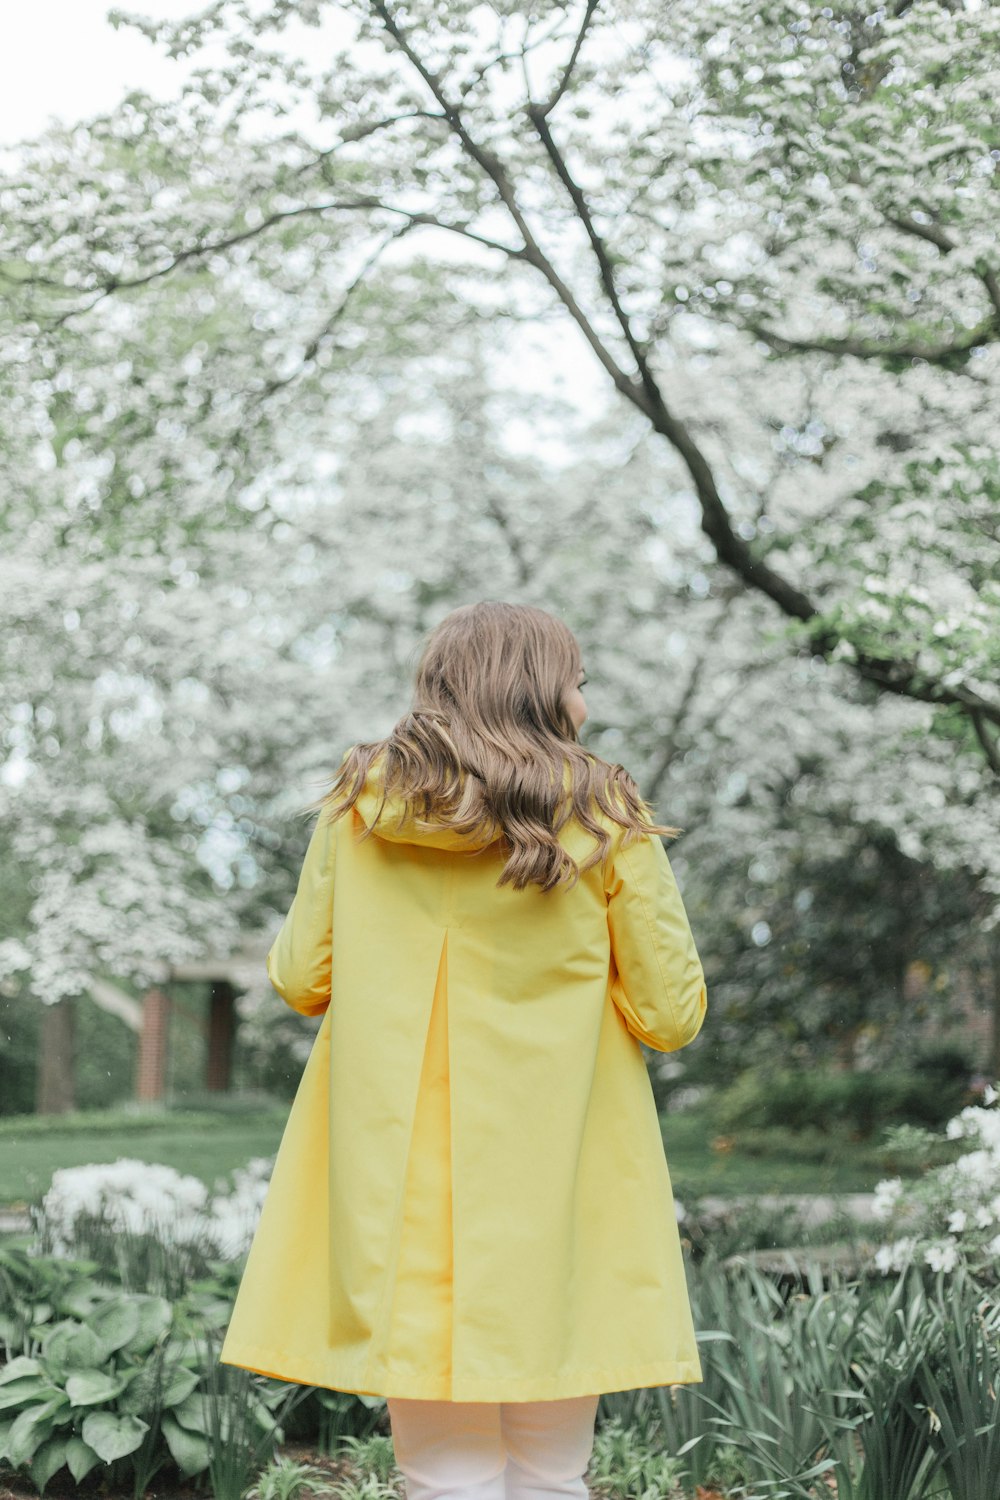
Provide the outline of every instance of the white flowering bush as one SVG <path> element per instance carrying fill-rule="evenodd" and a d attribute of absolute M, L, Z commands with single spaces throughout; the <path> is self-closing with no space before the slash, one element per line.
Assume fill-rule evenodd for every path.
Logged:
<path fill-rule="evenodd" d="M 875 1263 L 883 1273 L 898 1272 L 915 1260 L 943 1273 L 954 1270 L 960 1263 L 979 1274 L 995 1275 L 1000 1255 L 1000 1115 L 998 1087 L 986 1088 L 982 1105 L 967 1106 L 944 1127 L 947 1140 L 968 1142 L 969 1149 L 953 1161 L 925 1173 L 919 1180 L 905 1184 L 899 1176 L 877 1183 L 873 1214 L 885 1227 L 887 1239 L 876 1251 Z M 936 1144 L 939 1138 L 926 1131 L 927 1142 Z"/>
<path fill-rule="evenodd" d="M 249 1248 L 270 1179 L 274 1158 L 256 1158 L 230 1174 L 231 1180 L 220 1176 L 211 1190 L 197 1178 L 161 1164 L 120 1157 L 113 1163 L 84 1165 L 55 1171 L 48 1191 L 31 1213 L 36 1236 L 56 1255 L 73 1253 L 79 1219 L 101 1219 L 116 1231 L 154 1235 L 161 1243 L 180 1246 L 194 1244 L 223 1258 L 236 1258 Z"/>

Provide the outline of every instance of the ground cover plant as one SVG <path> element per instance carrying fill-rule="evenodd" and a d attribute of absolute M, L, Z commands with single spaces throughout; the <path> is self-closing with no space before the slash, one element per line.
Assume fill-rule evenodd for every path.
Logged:
<path fill-rule="evenodd" d="M 840 1500 L 990 1499 L 1000 1461 L 1000 1313 L 993 1284 L 1000 1225 L 1000 1095 L 991 1087 L 980 1106 L 967 1106 L 948 1121 L 940 1139 L 958 1155 L 910 1180 L 882 1179 L 875 1202 L 886 1227 L 905 1220 L 913 1232 L 880 1245 L 864 1242 L 841 1214 L 816 1231 L 787 1209 L 753 1205 L 716 1219 L 683 1210 L 692 1294 L 706 1377 L 702 1385 L 603 1395 L 591 1479 L 614 1494 L 711 1492 L 813 1498 L 834 1475 Z M 196 1176 L 133 1158 L 58 1170 L 30 1208 L 30 1242 L 0 1250 L 0 1461 L 43 1491 L 65 1472 L 80 1486 L 98 1470 L 119 1493 L 139 1498 L 156 1475 L 208 1485 L 215 1496 L 239 1500 L 255 1482 L 277 1490 L 307 1486 L 309 1475 L 280 1462 L 285 1442 L 306 1436 L 325 1454 L 366 1443 L 362 1487 L 391 1488 L 383 1401 L 276 1381 L 218 1363 L 218 1352 L 274 1160 L 260 1156 L 209 1186 Z M 798 1245 L 795 1276 L 764 1275 L 746 1253 L 775 1244 Z M 816 1248 L 828 1237 L 852 1240 L 861 1274 L 847 1280 Z M 912 1127 L 897 1127 L 896 1149 L 905 1159 L 939 1139 Z"/>
<path fill-rule="evenodd" d="M 827 1500 L 831 1475 L 840 1500 L 991 1500 L 1000 1459 L 1000 1307 L 992 1290 L 960 1265 L 949 1274 L 924 1263 L 850 1279 L 806 1261 L 799 1286 L 789 1290 L 737 1254 L 725 1264 L 709 1246 L 688 1267 L 705 1377 L 702 1385 L 604 1394 L 588 1483 L 611 1500 L 732 1496 L 734 1500 Z M 175 1234 L 124 1227 L 106 1195 L 99 1210 L 68 1213 L 69 1192 L 51 1197 L 48 1230 L 60 1226 L 59 1254 L 24 1247 L 0 1249 L 0 1476 L 20 1493 L 91 1493 L 99 1473 L 105 1495 L 138 1500 L 155 1476 L 157 1494 L 287 1499 L 322 1481 L 346 1500 L 383 1500 L 399 1491 L 382 1400 L 282 1383 L 216 1363 L 239 1277 L 240 1259 L 214 1256 L 211 1235 L 225 1221 L 207 1214 L 198 1222 L 178 1203 Z M 347 1460 L 333 1481 L 323 1455 Z"/>

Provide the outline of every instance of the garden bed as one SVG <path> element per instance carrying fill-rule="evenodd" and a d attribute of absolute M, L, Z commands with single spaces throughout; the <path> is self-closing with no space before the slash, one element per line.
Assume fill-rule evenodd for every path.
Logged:
<path fill-rule="evenodd" d="M 279 1449 L 280 1457 L 305 1466 L 325 1478 L 327 1488 L 332 1492 L 342 1485 L 349 1486 L 353 1481 L 360 1486 L 364 1478 L 352 1458 L 323 1454 L 312 1444 L 292 1441 Z M 60 1483 L 58 1478 L 47 1486 L 44 1493 L 44 1500 L 136 1500 L 133 1485 L 125 1484 L 115 1488 L 109 1487 L 105 1474 L 95 1471 L 77 1485 Z M 145 1500 L 206 1500 L 210 1492 L 194 1480 L 158 1475 L 144 1492 Z M 0 1500 L 39 1500 L 40 1492 L 24 1474 L 11 1475 L 0 1472 Z"/>

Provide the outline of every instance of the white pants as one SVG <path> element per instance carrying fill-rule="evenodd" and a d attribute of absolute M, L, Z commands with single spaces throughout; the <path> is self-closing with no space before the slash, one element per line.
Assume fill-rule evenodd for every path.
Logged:
<path fill-rule="evenodd" d="M 599 1394 L 535 1402 L 482 1403 L 386 1398 L 396 1462 L 404 1477 L 407 1500 L 550 1500 L 554 1496 L 587 1500 L 588 1490 L 583 1477 L 591 1458 Z"/>

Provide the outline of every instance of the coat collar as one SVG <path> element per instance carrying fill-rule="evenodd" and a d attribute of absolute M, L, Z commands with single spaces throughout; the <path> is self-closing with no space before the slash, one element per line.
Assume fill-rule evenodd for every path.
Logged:
<path fill-rule="evenodd" d="M 372 762 L 364 786 L 353 805 L 363 820 L 381 839 L 396 843 L 410 843 L 446 850 L 473 851 L 485 848 L 499 839 L 502 834 L 495 824 L 483 824 L 474 834 L 462 835 L 447 823 L 426 821 L 407 811 L 403 797 L 395 792 L 386 798 L 382 807 L 382 757 Z M 570 768 L 568 762 L 564 769 L 563 788 L 569 790 Z"/>

